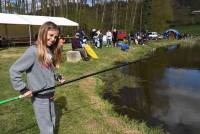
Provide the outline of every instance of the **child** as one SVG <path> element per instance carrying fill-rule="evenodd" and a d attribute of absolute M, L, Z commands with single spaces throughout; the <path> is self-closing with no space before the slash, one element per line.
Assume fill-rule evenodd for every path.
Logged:
<path fill-rule="evenodd" d="M 61 51 L 63 51 L 63 49 L 65 41 L 65 38 L 62 34 L 59 38 L 59 40 L 58 44 L 60 45 Z"/>
<path fill-rule="evenodd" d="M 30 46 L 20 58 L 11 66 L 10 70 L 10 74 L 11 80 L 13 87 L 21 93 L 23 97 L 31 97 L 33 107 L 39 128 L 41 134 L 54 134 L 56 116 L 54 106 L 54 100 L 53 102 L 54 92 L 55 80 L 57 76 L 54 72 L 54 67 L 58 68 L 60 64 L 61 60 L 61 53 L 60 46 L 58 43 L 59 29 L 57 25 L 52 22 L 46 22 L 40 27 L 37 39 L 35 45 Z M 27 81 L 27 85 L 22 79 L 22 73 L 26 71 Z M 43 91 L 38 93 L 37 94 L 37 90 L 45 89 L 53 87 L 52 89 Z M 59 81 L 62 83 L 64 82 L 63 76 Z"/>

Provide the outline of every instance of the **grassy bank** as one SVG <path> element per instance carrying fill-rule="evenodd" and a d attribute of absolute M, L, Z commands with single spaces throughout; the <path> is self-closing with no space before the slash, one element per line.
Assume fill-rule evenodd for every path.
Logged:
<path fill-rule="evenodd" d="M 158 134 L 162 133 L 162 130 L 158 128 L 150 128 L 146 126 L 145 122 L 138 122 L 116 114 L 112 109 L 112 105 L 105 100 L 102 99 L 99 93 L 104 85 L 103 81 L 97 76 L 93 76 L 63 86 L 56 89 L 56 101 L 58 120 L 57 133 L 60 134 L 108 134 L 152 134 Z M 117 48 L 109 48 L 97 49 L 95 50 L 99 58 L 98 60 L 82 61 L 75 63 L 70 63 L 66 62 L 65 58 L 63 59 L 63 63 L 59 71 L 61 73 L 65 76 L 66 80 L 70 80 L 82 76 L 112 67 L 117 63 L 125 61 L 132 61 L 140 59 L 146 56 L 158 47 L 166 46 L 170 44 L 191 44 L 192 41 L 180 41 L 156 41 L 150 42 L 146 45 L 142 46 L 131 46 L 128 52 L 124 52 Z M 25 134 L 39 134 L 38 130 L 32 109 L 31 104 L 29 99 L 22 99 L 24 100 L 19 100 L 0 106 L 0 134 L 7 134 L 16 133 Z M 10 66 L 26 49 L 26 47 L 1 49 L 0 62 L 0 71 L 1 75 L 0 80 L 0 88 L 1 90 L 0 99 L 5 99 L 19 94 L 15 91 L 14 91 L 10 83 L 8 72 Z M 70 49 L 70 46 L 65 45 L 63 55 L 65 57 L 66 51 Z"/>
<path fill-rule="evenodd" d="M 180 33 L 189 33 L 195 35 L 199 35 L 200 31 L 200 26 L 198 25 L 187 25 L 185 26 L 177 26 L 173 28 L 177 29 Z"/>

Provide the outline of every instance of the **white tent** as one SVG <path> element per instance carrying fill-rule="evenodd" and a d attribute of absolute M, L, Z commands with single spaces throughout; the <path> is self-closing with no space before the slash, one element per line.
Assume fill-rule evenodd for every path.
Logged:
<path fill-rule="evenodd" d="M 46 22 L 48 21 L 52 21 L 53 22 L 59 26 L 78 26 L 79 24 L 75 22 L 70 20 L 63 17 L 56 17 L 42 16 L 26 15 L 12 14 L 0 13 L 0 24 L 3 24 L 5 27 L 5 32 L 7 37 L 8 29 L 7 31 L 7 26 L 8 24 L 21 25 L 27 25 L 28 27 L 29 35 L 30 39 L 30 43 L 31 41 L 32 32 L 31 34 L 32 29 L 31 31 L 31 26 L 36 26 L 41 25 Z M 1 31 L 0 34 L 2 32 L 2 28 L 1 27 Z M 16 32 L 15 34 L 17 34 Z"/>

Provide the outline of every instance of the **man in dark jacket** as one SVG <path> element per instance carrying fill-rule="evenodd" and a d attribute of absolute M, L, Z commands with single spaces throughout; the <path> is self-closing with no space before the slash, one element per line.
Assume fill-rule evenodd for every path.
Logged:
<path fill-rule="evenodd" d="M 82 46 L 81 43 L 81 39 L 79 37 L 79 33 L 76 33 L 73 39 L 72 40 L 72 50 L 75 51 L 79 51 L 83 59 L 84 60 L 88 61 L 89 59 L 89 58 L 85 50 Z"/>

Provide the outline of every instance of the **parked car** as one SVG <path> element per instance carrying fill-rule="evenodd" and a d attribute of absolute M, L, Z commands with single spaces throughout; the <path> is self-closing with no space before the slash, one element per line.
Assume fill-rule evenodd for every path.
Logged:
<path fill-rule="evenodd" d="M 148 38 L 150 39 L 157 40 L 159 36 L 157 32 L 148 32 Z"/>
<path fill-rule="evenodd" d="M 117 36 L 118 40 L 122 40 L 126 38 L 127 36 L 127 34 L 126 33 L 122 31 L 118 31 L 118 32 Z"/>

